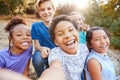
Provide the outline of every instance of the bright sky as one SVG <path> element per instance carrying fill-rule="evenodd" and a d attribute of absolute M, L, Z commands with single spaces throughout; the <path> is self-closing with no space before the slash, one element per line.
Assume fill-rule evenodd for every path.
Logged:
<path fill-rule="evenodd" d="M 60 4 L 71 3 L 69 4 L 74 4 L 80 9 L 86 9 L 84 8 L 88 5 L 88 1 L 90 0 L 52 0 L 56 7 Z M 100 0 L 102 1 L 105 3 L 107 3 L 108 0 Z M 98 0 L 98 1 L 99 1 L 99 0 Z"/>
<path fill-rule="evenodd" d="M 74 4 L 79 8 L 83 8 L 81 9 L 85 8 L 86 4 L 87 6 L 88 0 L 52 0 L 56 7 L 57 6 L 60 4 L 64 4 L 67 3 Z"/>

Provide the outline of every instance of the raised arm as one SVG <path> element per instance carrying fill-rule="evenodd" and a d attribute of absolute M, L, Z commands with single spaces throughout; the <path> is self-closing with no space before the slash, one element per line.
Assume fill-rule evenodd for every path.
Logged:
<path fill-rule="evenodd" d="M 31 79 L 23 75 L 9 70 L 5 69 L 0 69 L 0 80 L 31 80 Z"/>
<path fill-rule="evenodd" d="M 35 49 L 41 51 L 41 55 L 43 59 L 44 58 L 48 57 L 48 55 L 50 51 L 51 50 L 47 47 L 44 47 L 40 45 L 38 40 L 34 40 L 34 43 Z"/>
<path fill-rule="evenodd" d="M 52 61 L 48 69 L 47 69 L 43 72 L 41 76 L 38 80 L 66 80 L 65 77 L 64 73 L 60 60 L 56 59 Z"/>

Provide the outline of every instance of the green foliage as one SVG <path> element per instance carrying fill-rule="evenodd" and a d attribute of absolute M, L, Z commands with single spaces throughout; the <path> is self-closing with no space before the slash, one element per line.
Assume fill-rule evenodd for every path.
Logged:
<path fill-rule="evenodd" d="M 120 49 L 120 8 L 119 10 L 120 6 L 120 0 L 110 0 L 107 4 L 103 5 L 99 5 L 97 1 L 95 0 L 91 0 L 93 1 L 90 5 L 89 3 L 89 8 L 86 10 L 88 10 L 87 13 L 84 13 L 87 18 L 86 17 L 86 22 L 92 26 L 100 26 L 105 28 L 110 31 L 110 32 L 112 35 L 111 42 L 111 46 L 116 49 Z M 117 6 L 119 5 L 119 7 L 117 7 L 117 10 L 116 8 L 116 4 Z"/>
<path fill-rule="evenodd" d="M 4 11 L 8 11 L 8 14 L 13 14 L 22 13 L 26 7 L 28 5 L 26 5 L 28 1 L 29 0 L 1 0 L 0 3 L 2 6 L 3 12 L 4 14 Z M 2 2 L 3 3 L 1 3 L 1 2 Z"/>
<path fill-rule="evenodd" d="M 34 3 L 29 3 L 25 10 L 25 13 L 28 14 L 34 14 L 35 13 L 35 9 L 34 4 L 36 3 L 32 2 Z"/>
<path fill-rule="evenodd" d="M 8 7 L 4 2 L 5 1 L 0 1 L 0 14 L 5 15 L 11 14 L 10 13 L 10 11 Z"/>
<path fill-rule="evenodd" d="M 109 29 L 113 34 L 112 36 L 113 36 L 111 40 L 111 45 L 114 46 L 115 49 L 120 49 L 120 17 L 114 20 L 113 21 Z"/>
<path fill-rule="evenodd" d="M 111 39 L 111 44 L 114 49 L 119 49 L 120 51 L 120 36 L 113 36 Z"/>
<path fill-rule="evenodd" d="M 103 5 L 103 8 L 105 12 L 109 15 L 111 16 L 109 17 L 116 18 L 120 17 L 120 0 L 109 0 L 109 2 L 105 5 Z"/>

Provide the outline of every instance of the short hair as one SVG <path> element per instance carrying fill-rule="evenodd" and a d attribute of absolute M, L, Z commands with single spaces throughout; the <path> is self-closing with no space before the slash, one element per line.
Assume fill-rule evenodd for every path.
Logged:
<path fill-rule="evenodd" d="M 51 0 L 37 0 L 36 7 L 37 10 L 39 10 L 39 6 L 43 3 L 47 1 L 50 1 L 53 7 L 54 10 L 55 8 Z"/>
<path fill-rule="evenodd" d="M 80 15 L 81 19 L 84 21 L 85 21 L 85 17 L 79 12 L 72 12 L 68 15 L 72 16 L 76 15 Z"/>
<path fill-rule="evenodd" d="M 78 27 L 78 26 L 74 20 L 72 20 L 70 16 L 66 15 L 62 15 L 64 14 L 60 15 L 59 15 L 53 18 L 52 22 L 50 26 L 49 32 L 50 32 L 51 39 L 54 43 L 55 35 L 55 29 L 57 24 L 62 21 L 68 21 L 72 23 L 76 29 L 77 31 Z M 63 23 L 63 25 L 64 25 L 64 24 Z"/>
<path fill-rule="evenodd" d="M 4 29 L 5 29 L 6 32 L 9 32 L 14 29 L 15 26 L 19 24 L 23 24 L 26 25 L 26 23 L 24 19 L 19 17 L 13 17 Z"/>

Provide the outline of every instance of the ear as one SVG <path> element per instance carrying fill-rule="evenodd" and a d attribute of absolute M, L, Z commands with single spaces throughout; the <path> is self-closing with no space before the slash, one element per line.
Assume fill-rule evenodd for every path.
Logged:
<path fill-rule="evenodd" d="M 86 44 L 88 48 L 92 48 L 91 44 L 87 42 L 86 43 Z"/>
<path fill-rule="evenodd" d="M 8 38 L 10 45 L 11 46 L 13 46 L 13 39 L 9 37 Z"/>
<path fill-rule="evenodd" d="M 54 42 L 56 45 L 57 47 L 58 45 L 57 40 L 55 38 Z"/>

